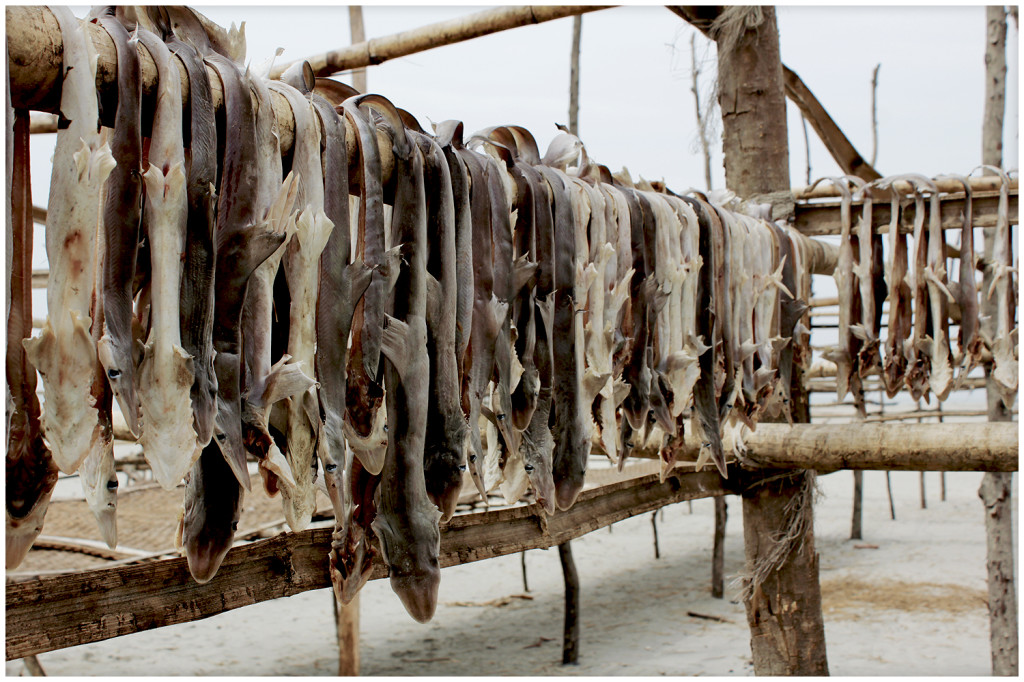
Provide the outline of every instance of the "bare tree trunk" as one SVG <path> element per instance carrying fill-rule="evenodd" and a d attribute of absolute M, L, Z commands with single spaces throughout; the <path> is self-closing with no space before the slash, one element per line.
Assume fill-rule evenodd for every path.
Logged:
<path fill-rule="evenodd" d="M 873 71 L 872 80 L 872 93 L 871 97 L 872 119 L 872 151 L 870 165 L 874 167 L 877 159 L 878 143 L 878 133 L 877 110 L 876 101 L 879 69 L 881 65 L 878 63 Z"/>
<path fill-rule="evenodd" d="M 731 12 L 735 20 L 721 22 L 722 30 L 717 33 L 719 102 L 722 117 L 724 162 L 728 187 L 746 200 L 790 189 L 786 108 L 782 68 L 774 7 L 728 7 L 718 19 L 727 19 Z M 762 21 L 751 28 L 760 14 Z"/>
<path fill-rule="evenodd" d="M 569 110 L 569 129 L 572 134 L 579 135 L 578 119 L 579 107 L 579 65 L 582 19 L 582 15 L 576 15 L 573 20 L 573 30 L 570 61 L 570 87 Z"/>
<path fill-rule="evenodd" d="M 1019 674 L 1017 603 L 1015 590 L 1011 491 L 1012 473 L 985 473 L 979 491 L 985 510 L 992 671 L 994 675 L 1014 676 Z M 986 70 L 986 97 L 983 124 L 982 163 L 1002 167 L 1002 146 L 1006 67 L 1005 54 L 1006 24 L 1005 11 L 1002 6 L 987 7 Z M 989 422 L 1011 421 L 1012 417 L 1006 409 L 991 378 L 991 362 L 985 366 Z M 987 266 L 992 257 L 995 228 L 984 229 L 984 247 L 983 292 L 987 289 L 993 277 L 992 268 Z M 996 301 L 982 297 L 982 330 L 993 338 Z"/>
<path fill-rule="evenodd" d="M 714 497 L 714 511 L 715 521 L 712 566 L 712 597 L 720 599 L 724 598 L 724 545 L 727 517 L 727 504 L 725 496 Z"/>
<path fill-rule="evenodd" d="M 748 576 L 745 599 L 755 674 L 823 675 L 828 673 L 817 562 L 813 534 L 813 472 L 801 472 L 751 486 L 743 495 L 744 534 Z M 789 210 L 791 203 L 785 97 L 775 7 L 733 7 L 722 9 L 711 29 L 718 45 L 718 78 L 727 186 L 743 198 L 772 202 L 777 216 Z M 810 421 L 800 371 L 794 371 L 794 411 L 799 421 Z"/>
<path fill-rule="evenodd" d="M 1005 9 L 1001 6 L 990 6 L 986 8 L 987 23 L 985 65 L 986 63 L 985 100 L 982 136 L 982 163 L 1002 167 L 1002 158 L 1003 120 L 1005 111 L 1006 61 L 1005 55 L 1006 29 Z M 986 247 L 989 240 L 986 234 Z"/>
<path fill-rule="evenodd" d="M 359 5 L 349 5 L 349 12 L 351 39 L 352 44 L 362 43 L 366 40 L 363 19 L 363 8 Z M 365 66 L 352 70 L 352 81 L 353 87 L 361 93 L 367 93 L 367 70 Z"/>
<path fill-rule="evenodd" d="M 704 161 L 704 167 L 706 187 L 709 192 L 712 188 L 711 157 L 707 132 L 707 123 L 701 110 L 699 91 L 699 79 L 700 71 L 696 57 L 695 38 L 697 34 L 691 34 L 691 62 L 692 82 L 691 91 L 694 97 L 698 128 Z"/>

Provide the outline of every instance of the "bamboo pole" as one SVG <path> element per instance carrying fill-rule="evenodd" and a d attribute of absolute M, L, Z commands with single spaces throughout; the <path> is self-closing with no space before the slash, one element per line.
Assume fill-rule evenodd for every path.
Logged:
<path fill-rule="evenodd" d="M 471 15 L 437 23 L 359 43 L 306 58 L 317 76 L 325 76 L 341 71 L 379 64 L 388 60 L 488 35 L 510 29 L 545 22 L 607 8 L 607 6 L 511 6 L 482 11 Z M 274 69 L 271 77 L 278 77 L 291 64 L 284 64 Z"/>

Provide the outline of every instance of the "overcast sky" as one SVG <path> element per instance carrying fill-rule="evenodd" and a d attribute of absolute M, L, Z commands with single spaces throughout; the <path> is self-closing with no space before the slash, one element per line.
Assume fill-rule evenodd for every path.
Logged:
<path fill-rule="evenodd" d="M 985 7 L 834 7 L 790 6 L 777 9 L 783 62 L 800 75 L 866 159 L 871 155 L 870 85 L 872 69 L 880 63 L 878 95 L 879 141 L 877 167 L 884 174 L 915 171 L 930 175 L 968 171 L 980 161 L 984 85 Z M 614 170 L 625 164 L 635 174 L 665 178 L 673 188 L 704 187 L 703 167 L 696 136 L 696 118 L 692 92 L 690 41 L 695 32 L 703 102 L 710 100 L 715 76 L 715 49 L 702 35 L 662 6 L 625 6 L 589 13 L 582 20 L 580 133 L 592 156 Z M 556 132 L 554 122 L 567 123 L 569 67 L 572 18 L 534 25 L 390 61 L 369 70 L 367 86 L 415 114 L 426 128 L 429 120 L 462 119 L 468 131 L 498 124 L 515 123 L 529 128 L 544 146 Z M 249 57 L 257 64 L 283 46 L 285 61 L 317 54 L 349 43 L 348 7 L 246 7 L 198 8 L 223 25 L 245 20 Z M 366 36 L 377 37 L 480 11 L 475 6 L 367 6 L 364 11 Z M 1017 34 L 1011 19 L 1009 28 L 1006 166 L 1017 167 Z M 799 112 L 790 104 L 789 129 L 793 185 L 804 184 L 805 150 Z M 840 172 L 823 146 L 812 138 L 811 161 L 814 176 Z M 725 182 L 720 153 L 720 124 L 716 124 L 712 140 L 714 185 Z"/>

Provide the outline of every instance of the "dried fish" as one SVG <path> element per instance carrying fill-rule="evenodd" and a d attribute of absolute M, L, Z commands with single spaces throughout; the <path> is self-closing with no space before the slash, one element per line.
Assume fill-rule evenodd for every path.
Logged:
<path fill-rule="evenodd" d="M 29 116 L 27 111 L 20 111 L 15 117 L 8 138 L 13 144 L 11 175 L 11 221 L 7 224 L 11 231 L 12 266 L 10 271 L 11 307 L 7 323 L 6 369 L 8 385 L 12 390 L 13 410 L 9 412 L 9 429 L 6 452 L 6 568 L 13 569 L 21 563 L 42 529 L 44 518 L 58 475 L 58 470 L 44 440 L 40 422 L 40 408 L 36 390 L 36 370 L 30 363 L 22 343 L 31 333 L 32 321 L 31 271 L 33 242 L 32 202 L 29 175 Z"/>
<path fill-rule="evenodd" d="M 435 612 L 440 573 L 438 558 L 440 546 L 439 520 L 442 514 L 428 497 L 424 475 L 424 452 L 430 383 L 430 365 L 427 353 L 427 220 L 423 173 L 424 162 L 418 147 L 409 139 L 403 124 L 392 104 L 382 96 L 370 94 L 355 98 L 356 104 L 372 107 L 382 114 L 386 131 L 392 139 L 396 179 L 392 232 L 393 243 L 401 244 L 405 255 L 395 287 L 391 314 L 386 315 L 382 344 L 388 430 L 389 436 L 375 518 L 372 527 L 380 541 L 383 557 L 389 568 L 391 586 L 411 616 L 419 622 L 428 622 Z"/>
<path fill-rule="evenodd" d="M 296 220 L 297 229 L 285 252 L 283 266 L 290 300 L 287 351 L 293 362 L 304 368 L 313 368 L 315 362 L 318 280 L 321 255 L 335 226 L 324 211 L 325 201 L 323 168 L 320 156 L 320 134 L 310 102 L 303 93 L 285 83 L 272 81 L 267 86 L 285 96 L 293 114 L 296 132 L 290 171 L 298 177 L 298 190 L 295 201 L 300 211 Z M 282 486 L 283 505 L 288 526 L 297 532 L 307 526 L 315 509 L 314 483 L 317 477 L 319 442 L 321 435 L 320 409 L 316 390 L 310 388 L 300 394 L 285 399 L 280 403 L 287 415 L 285 431 L 286 457 L 295 480 L 295 487 Z M 328 490 L 336 507 L 340 510 L 340 487 L 328 485 Z M 341 472 L 335 468 L 331 478 L 335 483 Z"/>
<path fill-rule="evenodd" d="M 95 54 L 73 14 L 66 7 L 52 7 L 60 26 L 63 44 L 61 115 L 67 126 L 59 128 L 52 164 L 46 231 L 46 251 L 51 273 L 47 285 L 47 320 L 40 336 L 23 341 L 28 361 L 39 370 L 44 385 L 43 430 L 57 466 L 66 473 L 74 473 L 88 453 L 98 416 L 90 394 L 98 362 L 95 342 L 90 334 L 90 313 L 95 267 L 91 258 L 85 256 L 95 244 L 103 189 L 115 162 L 108 145 L 101 141 L 98 131 L 98 105 L 95 84 Z"/>
<path fill-rule="evenodd" d="M 148 156 L 149 167 L 144 174 L 146 197 L 143 220 L 150 244 L 152 277 L 151 330 L 138 371 L 138 400 L 144 420 L 140 442 L 157 481 L 167 490 L 175 488 L 199 455 L 189 392 L 194 382 L 192 357 L 181 347 L 180 288 L 188 215 L 184 161 L 180 83 L 177 70 L 172 68 L 170 51 L 157 36 L 139 28 L 135 34 L 157 64 L 158 89 Z"/>
<path fill-rule="evenodd" d="M 105 251 L 103 275 L 104 334 L 97 344 L 97 352 L 129 429 L 136 437 L 141 433 L 139 419 L 133 351 L 132 318 L 133 286 L 140 235 L 143 186 L 141 117 L 141 79 L 136 37 L 129 38 L 127 31 L 114 17 L 100 16 L 99 22 L 115 42 L 118 65 L 118 97 L 111 151 L 117 163 L 109 178 L 103 212 L 103 227 L 105 235 Z"/>

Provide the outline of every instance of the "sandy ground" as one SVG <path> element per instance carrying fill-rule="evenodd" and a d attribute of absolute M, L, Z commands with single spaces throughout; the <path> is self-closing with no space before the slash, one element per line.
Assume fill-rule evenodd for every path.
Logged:
<path fill-rule="evenodd" d="M 651 514 L 626 520 L 572 542 L 582 586 L 580 664 L 561 666 L 563 587 L 557 552 L 535 550 L 526 554 L 529 591 L 524 590 L 519 554 L 443 570 L 438 611 L 431 623 L 421 626 L 408 617 L 386 581 L 368 583 L 361 596 L 362 672 L 367 675 L 495 676 L 500 675 L 752 675 L 748 630 L 736 587 L 728 587 L 724 601 L 710 597 L 710 560 L 714 509 L 710 499 L 666 507 L 657 519 L 661 559 L 654 559 Z M 832 675 L 987 675 L 990 671 L 986 601 L 985 543 L 982 507 L 977 495 L 981 473 L 946 474 L 947 501 L 940 501 L 939 473 L 926 474 L 928 509 L 920 509 L 919 474 L 893 473 L 897 521 L 890 520 L 883 472 L 865 472 L 864 540 L 849 541 L 852 473 L 841 472 L 820 478 L 822 496 L 816 508 L 816 539 L 820 560 L 829 666 Z M 318 590 L 192 622 L 38 656 L 49 675 L 335 675 L 337 652 L 330 590 Z M 743 570 L 742 510 L 739 500 L 730 497 L 725 567 L 728 580 Z M 7 675 L 23 674 L 22 661 L 7 662 Z M 726 622 L 691 617 L 688 612 L 714 616 Z"/>

